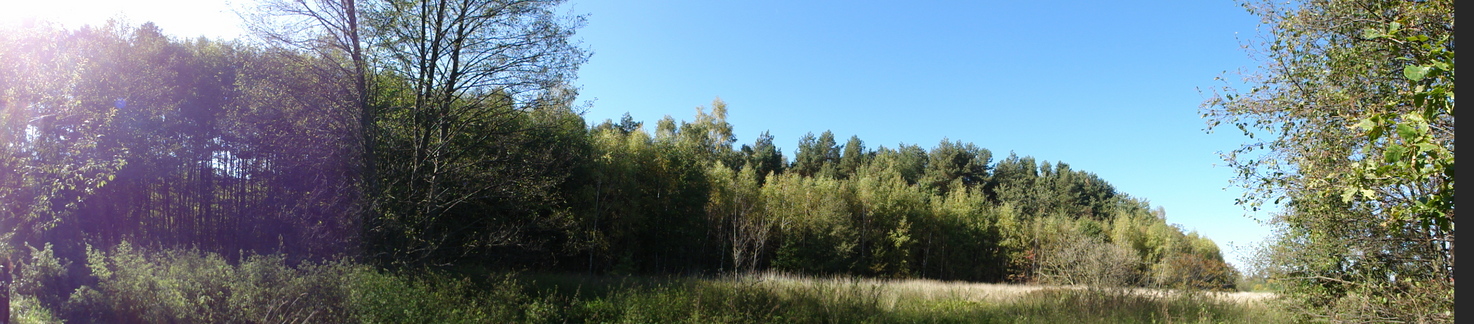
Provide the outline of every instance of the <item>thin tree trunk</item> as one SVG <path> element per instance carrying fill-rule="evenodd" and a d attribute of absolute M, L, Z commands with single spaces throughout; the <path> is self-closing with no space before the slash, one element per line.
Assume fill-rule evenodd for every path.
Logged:
<path fill-rule="evenodd" d="M 13 280 L 11 273 L 13 267 L 8 258 L 0 262 L 0 324 L 10 324 L 10 293 Z"/>

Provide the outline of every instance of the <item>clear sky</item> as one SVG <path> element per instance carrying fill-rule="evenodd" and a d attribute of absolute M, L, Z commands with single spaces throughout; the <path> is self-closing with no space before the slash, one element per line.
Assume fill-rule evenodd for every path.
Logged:
<path fill-rule="evenodd" d="M 1239 44 L 1256 36 L 1257 19 L 1230 0 L 1179 1 L 621 1 L 573 0 L 568 8 L 588 15 L 588 26 L 577 33 L 595 54 L 580 72 L 581 96 L 594 102 L 585 116 L 592 124 L 628 112 L 637 120 L 652 121 L 667 115 L 686 120 L 718 95 L 727 103 L 739 143 L 750 143 L 761 131 L 769 130 L 790 158 L 802 134 L 832 130 L 840 142 L 856 134 L 870 147 L 915 144 L 930 148 L 944 138 L 972 142 L 1003 158 L 1009 153 L 1068 163 L 1075 169 L 1094 172 L 1124 192 L 1166 208 L 1169 221 L 1213 238 L 1236 264 L 1239 253 L 1227 244 L 1249 245 L 1270 233 L 1233 203 L 1241 191 L 1229 185 L 1234 172 L 1223 165 L 1217 152 L 1231 150 L 1248 139 L 1230 131 L 1207 134 L 1198 108 L 1223 72 L 1255 66 Z"/>
<path fill-rule="evenodd" d="M 832 130 L 840 141 L 857 134 L 869 147 L 917 144 L 930 149 L 943 138 L 975 143 L 1001 158 L 1012 152 L 1096 173 L 1122 191 L 1167 209 L 1168 221 L 1216 240 L 1233 263 L 1239 264 L 1237 246 L 1254 243 L 1270 233 L 1232 202 L 1241 192 L 1228 182 L 1234 175 L 1216 155 L 1248 140 L 1230 130 L 1207 135 L 1198 108 L 1223 72 L 1255 66 L 1240 45 L 1256 35 L 1256 19 L 1230 0 L 1180 1 L 633 1 L 569 0 L 566 10 L 588 15 L 588 25 L 576 34 L 595 54 L 580 72 L 581 97 L 592 102 L 585 116 L 591 124 L 629 112 L 635 119 L 652 123 L 665 115 L 687 120 L 718 96 L 727 101 L 739 143 L 750 143 L 761 131 L 770 131 L 790 158 L 802 134 Z M 135 24 L 152 20 L 166 32 L 185 37 L 233 38 L 242 34 L 229 2 L 163 1 L 0 0 L 0 24 L 38 15 L 74 27 L 122 15 Z"/>

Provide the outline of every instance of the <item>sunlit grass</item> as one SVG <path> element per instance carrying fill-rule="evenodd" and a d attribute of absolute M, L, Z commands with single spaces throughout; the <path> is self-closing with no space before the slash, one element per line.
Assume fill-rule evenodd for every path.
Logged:
<path fill-rule="evenodd" d="M 856 322 L 892 323 L 1272 323 L 1289 321 L 1289 316 L 1269 304 L 1269 295 L 1137 289 L 1106 289 L 912 280 L 882 280 L 847 277 L 809 277 L 772 273 L 713 278 L 597 277 L 575 275 L 528 275 L 522 277 L 546 293 L 572 294 L 562 315 L 564 320 L 575 322 L 749 322 L 839 323 Z"/>
<path fill-rule="evenodd" d="M 214 254 L 188 250 L 148 252 L 124 248 L 104 254 L 95 252 L 88 260 L 98 283 L 77 290 L 53 305 L 33 302 L 38 298 L 52 300 L 62 296 L 21 296 L 12 309 L 17 323 L 51 323 L 89 318 L 150 322 L 188 322 L 239 319 L 246 322 L 290 322 L 585 323 L 1276 323 L 1290 320 L 1266 295 L 1137 289 L 1117 289 L 909 280 L 878 280 L 843 276 L 811 277 L 772 273 L 701 278 L 673 276 L 602 276 L 579 274 L 513 273 L 489 271 L 383 270 L 348 261 L 310 262 L 292 265 L 275 256 L 254 256 L 233 264 Z M 42 295 L 60 291 L 38 291 Z"/>

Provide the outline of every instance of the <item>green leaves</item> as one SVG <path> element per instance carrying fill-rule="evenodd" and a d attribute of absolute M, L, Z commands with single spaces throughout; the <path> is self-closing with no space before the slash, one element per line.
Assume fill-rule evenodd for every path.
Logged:
<path fill-rule="evenodd" d="M 1386 29 L 1372 28 L 1363 28 L 1360 35 L 1363 39 L 1372 40 L 1396 37 L 1402 26 L 1402 24 L 1398 22 L 1392 22 L 1386 25 Z"/>
<path fill-rule="evenodd" d="M 1397 132 L 1402 138 L 1407 139 L 1413 139 L 1419 136 L 1421 132 L 1414 125 L 1410 125 L 1406 123 L 1402 123 L 1397 125 Z M 1425 128 L 1422 132 L 1426 132 Z"/>
<path fill-rule="evenodd" d="M 1382 31 L 1378 29 L 1374 28 L 1364 28 L 1361 33 L 1361 37 L 1368 40 L 1380 38 L 1385 37 L 1386 34 Z"/>
<path fill-rule="evenodd" d="M 1403 71 L 1403 75 L 1408 79 L 1414 81 L 1421 81 L 1427 76 L 1430 71 L 1434 68 L 1430 66 L 1406 66 Z"/>
<path fill-rule="evenodd" d="M 1402 160 L 1403 157 L 1406 152 L 1405 148 L 1396 144 L 1391 144 L 1384 150 L 1384 155 L 1385 163 L 1391 164 Z"/>
<path fill-rule="evenodd" d="M 1248 189 L 1242 202 L 1251 207 L 1282 198 L 1289 200 L 1287 211 L 1274 219 L 1284 237 L 1269 248 L 1263 261 L 1287 280 L 1288 296 L 1316 301 L 1307 305 L 1313 316 L 1343 317 L 1371 316 L 1409 322 L 1437 322 L 1425 316 L 1452 309 L 1452 301 L 1411 293 L 1404 284 L 1411 282 L 1448 282 L 1451 293 L 1454 178 L 1454 65 L 1453 1 L 1299 1 L 1283 4 L 1265 1 L 1252 4 L 1269 28 L 1260 48 L 1266 48 L 1264 69 L 1249 78 L 1258 81 L 1245 91 L 1227 90 L 1204 103 L 1211 124 L 1248 125 L 1245 134 L 1269 134 L 1273 137 L 1257 137 L 1225 156 Z M 1350 295 L 1390 296 L 1380 304 L 1366 300 L 1341 299 Z M 1376 251 L 1383 256 L 1368 258 L 1364 251 Z M 1407 303 L 1417 303 L 1425 308 L 1410 308 Z M 1372 311 L 1376 314 L 1342 314 Z"/>

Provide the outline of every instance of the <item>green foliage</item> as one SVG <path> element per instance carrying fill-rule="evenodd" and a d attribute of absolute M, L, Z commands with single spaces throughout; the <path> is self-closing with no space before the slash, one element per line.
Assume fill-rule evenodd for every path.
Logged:
<path fill-rule="evenodd" d="M 911 271 L 911 248 L 915 242 L 912 236 L 912 225 L 929 211 L 928 196 L 917 188 L 908 184 L 897 170 L 886 168 L 868 168 L 857 174 L 855 179 L 851 217 L 860 231 L 861 273 L 890 278 L 904 278 L 909 276 Z"/>
<path fill-rule="evenodd" d="M 72 321 L 105 322 L 228 322 L 232 323 L 319 322 L 395 323 L 428 321 L 450 323 L 519 322 L 540 319 L 544 302 L 525 294 L 520 283 L 507 276 L 492 276 L 484 282 L 473 282 L 465 278 L 430 272 L 414 275 L 388 273 L 348 261 L 305 262 L 289 266 L 281 255 L 257 255 L 248 257 L 237 264 L 228 263 L 218 254 L 187 250 L 143 251 L 125 243 L 113 251 L 90 250 L 88 265 L 97 283 L 76 290 L 64 308 Z"/>
<path fill-rule="evenodd" d="M 831 131 L 826 131 L 816 137 L 810 132 L 800 139 L 793 164 L 788 168 L 792 171 L 804 176 L 813 177 L 824 177 L 839 178 L 839 164 L 841 156 L 841 148 L 838 146 Z"/>
<path fill-rule="evenodd" d="M 64 293 L 71 282 L 69 271 L 73 262 L 56 257 L 52 244 L 48 243 L 39 249 L 28 246 L 29 253 L 19 269 L 12 269 L 17 280 L 8 287 L 14 296 L 26 296 L 25 301 L 34 303 L 38 311 L 49 314 L 46 310 L 61 310 L 69 297 Z"/>
<path fill-rule="evenodd" d="M 0 250 L 7 258 L 17 252 L 22 245 L 42 245 L 41 235 L 60 226 L 77 226 L 68 216 L 80 208 L 85 197 L 113 179 L 126 162 L 120 155 L 125 151 L 115 142 L 98 135 L 110 133 L 116 128 L 117 110 L 112 103 L 118 98 L 99 86 L 101 78 L 88 79 L 83 76 L 125 76 L 112 68 L 116 62 L 95 62 L 121 40 L 110 31 L 94 29 L 69 33 L 57 31 L 44 24 L 5 32 L 0 38 L 0 61 L 8 62 L 0 69 L 0 124 L 0 196 L 0 205 L 7 206 L 0 213 L 0 237 L 6 240 Z M 140 33 L 139 43 L 149 42 L 147 33 Z"/>
<path fill-rule="evenodd" d="M 831 131 L 803 137 L 791 165 L 767 133 L 738 149 L 726 103 L 717 98 L 687 122 L 666 116 L 649 129 L 629 116 L 586 128 L 567 83 L 587 54 L 568 40 L 583 20 L 551 14 L 559 1 L 506 2 L 457 0 L 430 7 L 423 1 L 273 1 L 270 8 L 326 25 L 262 32 L 280 42 L 253 44 L 170 39 L 153 25 L 62 30 L 31 26 L 0 37 L 0 137 L 0 257 L 20 263 L 15 314 L 32 321 L 91 319 L 104 322 L 283 322 L 554 321 L 563 317 L 603 321 L 907 321 L 911 315 L 976 306 L 960 300 L 891 308 L 863 285 L 777 290 L 726 282 L 672 285 L 584 302 L 578 294 L 534 296 L 509 277 L 470 280 L 442 272 L 448 268 L 587 272 L 591 274 L 736 274 L 775 270 L 817 275 L 1116 285 L 1222 287 L 1231 274 L 1212 242 L 1184 233 L 1142 201 L 1122 194 L 1093 174 L 1015 154 L 994 163 L 991 150 L 946 138 L 929 150 L 916 145 L 868 148 L 856 135 L 840 146 Z M 1452 76 L 1435 66 L 1407 72 L 1423 81 Z M 1398 138 L 1417 141 L 1421 128 L 1410 123 Z M 484 39 L 488 42 L 462 42 L 429 34 Z M 1075 275 L 1124 279 L 1056 280 Z M 1216 268 L 1208 278 L 1189 275 Z"/>
<path fill-rule="evenodd" d="M 1196 253 L 1177 253 L 1169 256 L 1155 267 L 1154 280 L 1158 286 L 1163 287 L 1186 289 L 1229 290 L 1236 288 L 1237 272 L 1233 269 L 1220 262 L 1216 262 L 1212 259 Z"/>
<path fill-rule="evenodd" d="M 1337 321 L 1379 321 L 1434 322 L 1452 321 L 1454 275 L 1454 1 L 1316 1 L 1290 4 L 1252 3 L 1245 7 L 1260 17 L 1265 31 L 1260 74 L 1248 76 L 1248 90 L 1224 88 L 1202 106 L 1211 126 L 1230 124 L 1257 140 L 1225 155 L 1248 191 L 1241 203 L 1256 209 L 1266 203 L 1283 203 L 1284 211 L 1272 220 L 1278 228 L 1274 244 L 1262 251 L 1261 266 L 1301 303 L 1305 317 Z"/>
<path fill-rule="evenodd" d="M 128 236 L 146 244 L 189 245 L 220 251 L 292 249 L 294 253 L 325 255 L 351 250 L 357 229 L 353 219 L 337 217 L 335 209 L 354 209 L 353 180 L 342 175 L 349 163 L 332 157 L 345 153 L 341 125 L 331 122 L 335 109 L 343 108 L 331 81 L 312 77 L 313 58 L 232 44 L 170 40 L 151 23 L 136 28 L 110 23 L 102 27 L 68 31 L 36 27 L 5 34 L 11 44 L 52 43 L 56 45 L 12 47 L 4 61 L 21 63 L 0 68 L 25 77 L 7 78 L 2 87 L 7 137 L 0 160 L 15 162 L 0 172 L 0 195 L 8 208 L 0 218 L 9 247 L 52 243 L 59 258 L 80 260 L 85 242 L 107 247 Z M 73 98 L 57 102 L 55 96 Z"/>
<path fill-rule="evenodd" d="M 945 197 L 933 197 L 930 202 L 930 217 L 923 217 L 917 221 L 913 253 L 917 258 L 915 264 L 918 277 L 948 280 L 969 280 L 1000 281 L 1007 277 L 1010 265 L 1009 260 L 1018 247 L 1011 244 L 1007 235 L 1013 232 L 1015 220 L 1007 208 L 989 204 L 981 190 L 967 190 L 960 181 L 955 181 Z"/>
<path fill-rule="evenodd" d="M 1186 252 L 1202 258 L 1206 267 L 1230 270 L 1213 244 L 1168 224 L 1162 211 L 1149 212 L 1149 205 L 1115 192 L 1114 188 L 1091 173 L 1072 170 L 1066 163 L 1034 163 L 1033 158 L 1012 156 L 994 165 L 989 151 L 966 142 L 944 140 L 930 152 L 914 145 L 870 150 L 855 136 L 843 148 L 831 144 L 832 135 L 808 136 L 800 143 L 800 157 L 787 171 L 773 164 L 782 158 L 768 137 L 760 137 L 754 145 L 733 151 L 725 104 L 716 100 L 711 115 L 699 107 L 694 123 L 667 117 L 659 121 L 653 136 L 630 118 L 606 121 L 590 130 L 591 160 L 578 193 L 579 231 L 572 246 L 583 256 L 568 259 L 590 273 L 630 273 L 683 271 L 748 272 L 772 269 L 807 274 L 847 274 L 891 278 L 915 277 L 991 281 L 1040 279 L 1041 261 L 1076 239 L 1088 239 L 1091 247 L 1113 257 L 1110 269 L 1125 269 L 1111 285 L 1172 286 L 1152 279 L 1167 257 Z M 1213 287 L 1230 287 L 1233 276 L 1216 276 Z"/>
<path fill-rule="evenodd" d="M 916 145 L 908 145 L 902 144 L 898 148 L 893 149 L 882 147 L 876 150 L 872 165 L 879 165 L 885 168 L 896 170 L 909 183 L 914 184 L 918 182 L 926 169 L 928 161 L 928 154 L 926 150 Z"/>
<path fill-rule="evenodd" d="M 743 144 L 741 152 L 745 160 L 744 168 L 750 167 L 754 169 L 754 173 L 758 178 L 759 184 L 763 184 L 767 175 L 780 173 L 784 171 L 787 164 L 786 157 L 783 156 L 781 151 L 773 143 L 773 137 L 766 131 L 757 137 L 754 144 L 750 146 Z"/>
<path fill-rule="evenodd" d="M 591 135 L 591 153 L 587 179 L 578 179 L 582 197 L 592 197 L 572 206 L 579 215 L 581 253 L 587 253 L 580 263 L 589 271 L 603 271 L 671 273 L 718 268 L 732 261 L 732 221 L 750 219 L 736 216 L 738 203 L 746 213 L 754 211 L 751 204 L 759 203 L 750 195 L 757 179 L 756 171 L 736 171 L 728 169 L 727 162 L 741 160 L 731 147 L 730 135 L 721 135 L 725 126 L 725 104 L 716 101 L 711 115 L 698 110 L 698 123 L 679 123 L 668 117 L 659 122 L 654 136 L 639 127 L 628 132 L 610 127 L 596 127 Z M 731 201 L 740 192 L 742 201 Z M 750 187 L 733 188 L 737 184 Z"/>
<path fill-rule="evenodd" d="M 630 277 L 601 279 L 593 277 L 488 275 L 481 279 L 448 273 L 395 274 L 347 261 L 308 262 L 289 267 L 280 256 L 253 256 L 233 266 L 216 254 L 187 250 L 144 251 L 124 244 L 112 251 L 91 250 L 88 265 L 96 276 L 96 283 L 75 291 L 67 322 L 224 322 L 228 323 L 325 322 L 385 323 L 420 322 L 455 323 L 552 323 L 575 322 L 635 323 L 659 322 L 724 323 L 781 322 L 808 323 L 857 322 L 900 323 L 964 323 L 987 322 L 1042 323 L 1107 319 L 1112 322 L 1186 322 L 1237 323 L 1282 322 L 1281 314 L 1264 307 L 1224 300 L 1205 294 L 1142 294 L 1108 290 L 1040 290 L 1003 298 L 971 296 L 964 285 L 921 285 L 915 282 L 861 280 L 853 278 L 734 277 L 727 279 L 695 279 Z M 60 323 L 35 305 L 30 296 L 20 296 L 15 319 L 17 323 Z"/>
<path fill-rule="evenodd" d="M 860 232 L 850 221 L 849 207 L 846 197 L 848 189 L 837 179 L 802 177 L 797 172 L 769 177 L 762 191 L 767 214 L 775 220 L 781 230 L 781 238 L 773 264 L 773 268 L 802 273 L 821 274 L 842 273 L 853 269 L 857 258 L 862 253 L 859 240 Z"/>
<path fill-rule="evenodd" d="M 715 225 L 730 252 L 730 269 L 739 272 L 753 272 L 763 259 L 776 227 L 774 220 L 766 214 L 760 186 L 755 169 L 750 163 L 739 171 L 734 171 L 719 162 L 708 170 L 708 177 L 712 182 L 710 197 L 706 208 L 709 218 L 708 222 Z"/>
<path fill-rule="evenodd" d="M 63 321 L 55 316 L 49 309 L 41 305 L 33 298 L 25 296 L 17 296 L 11 300 L 10 322 L 20 324 L 40 324 L 63 323 Z"/>
<path fill-rule="evenodd" d="M 837 172 L 840 177 L 845 178 L 852 176 L 858 172 L 872 157 L 872 152 L 868 151 L 858 136 L 852 136 L 843 147 L 843 152 L 839 159 Z"/>
<path fill-rule="evenodd" d="M 976 146 L 971 143 L 964 144 L 959 141 L 953 142 L 943 139 L 938 145 L 929 152 L 927 166 L 924 174 L 919 182 L 926 188 L 941 195 L 945 195 L 950 188 L 953 181 L 960 181 L 966 188 L 972 188 L 987 183 L 992 155 L 991 151 Z"/>

